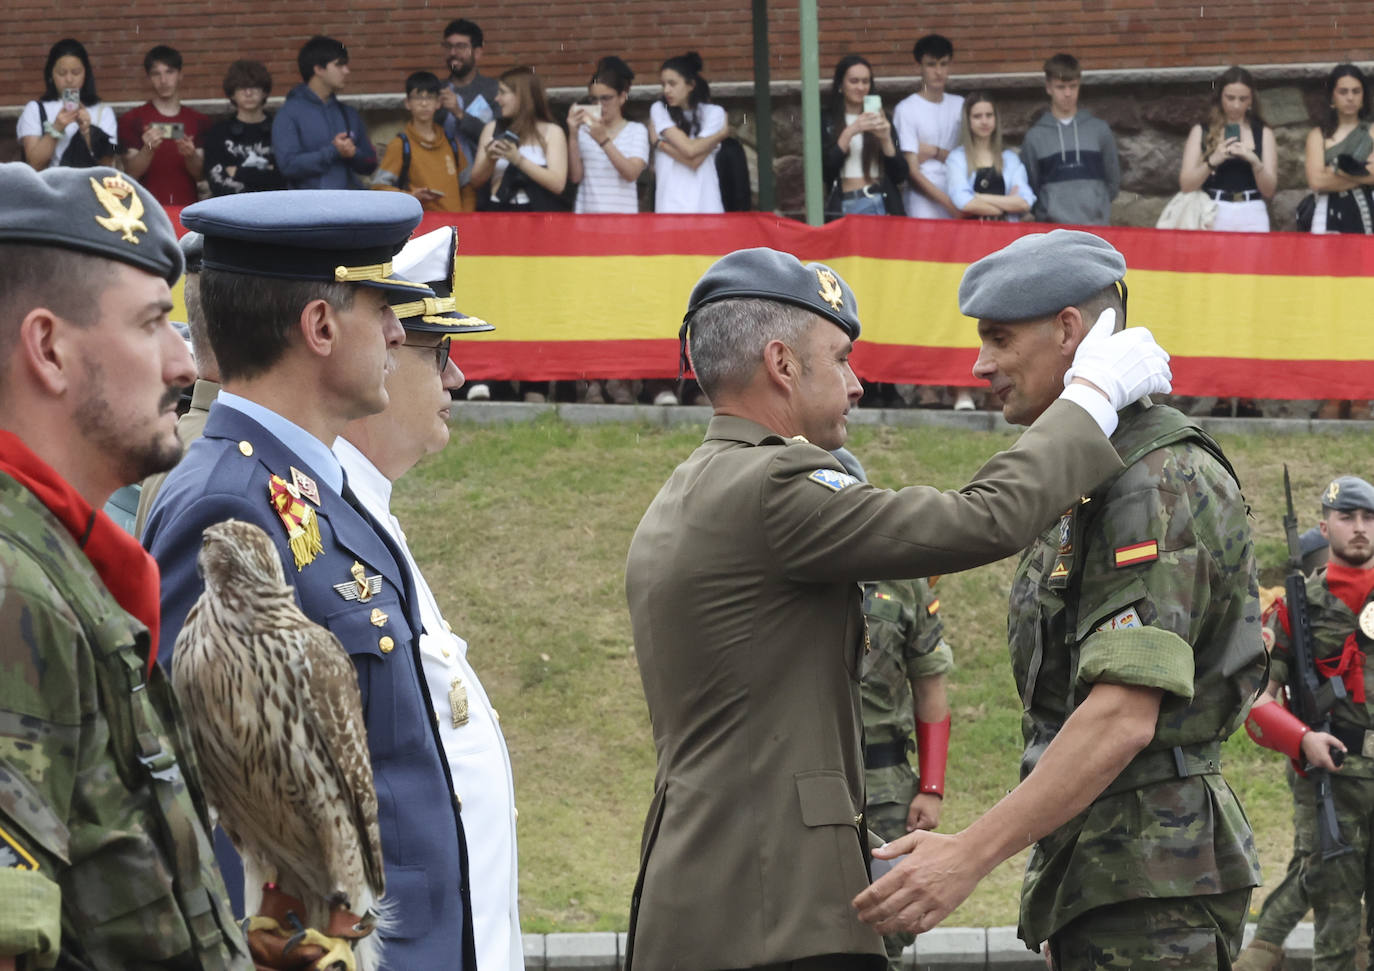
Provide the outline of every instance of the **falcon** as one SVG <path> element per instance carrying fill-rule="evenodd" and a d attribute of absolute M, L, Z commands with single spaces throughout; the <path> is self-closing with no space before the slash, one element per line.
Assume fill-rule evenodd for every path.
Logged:
<path fill-rule="evenodd" d="M 263 887 L 262 905 L 245 923 L 245 932 L 268 931 L 291 937 L 285 946 L 316 945 L 326 952 L 312 967 L 370 971 L 380 965 L 380 934 L 370 933 L 386 918 L 379 906 L 385 887 L 377 804 L 356 671 L 336 637 L 303 615 L 285 578 L 279 554 L 265 532 L 251 523 L 229 520 L 206 528 L 197 562 L 206 586 L 177 638 L 173 658 L 173 682 L 202 771 L 206 799 L 244 861 L 246 888 Z"/>

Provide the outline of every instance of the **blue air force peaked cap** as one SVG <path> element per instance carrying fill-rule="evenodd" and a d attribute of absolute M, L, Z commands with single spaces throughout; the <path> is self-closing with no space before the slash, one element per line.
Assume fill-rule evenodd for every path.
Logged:
<path fill-rule="evenodd" d="M 1374 486 L 1363 479 L 1352 475 L 1345 475 L 1332 480 L 1322 493 L 1321 502 L 1324 510 L 1348 511 L 1359 509 L 1374 511 Z"/>
<path fill-rule="evenodd" d="M 753 298 L 785 302 L 810 310 L 837 325 L 853 340 L 859 338 L 860 326 L 854 294 L 844 280 L 830 268 L 820 263 L 802 264 L 794 255 L 763 247 L 734 251 L 714 263 L 699 280 L 691 293 L 684 323 L 702 306 L 724 299 Z"/>
<path fill-rule="evenodd" d="M 205 268 L 271 278 L 348 283 L 432 297 L 428 286 L 396 276 L 391 262 L 420 221 L 423 211 L 418 201 L 407 194 L 340 190 L 279 190 L 217 197 L 193 204 L 181 212 L 182 225 L 205 236 L 202 264 Z"/>
<path fill-rule="evenodd" d="M 1050 232 L 1026 235 L 970 265 L 964 273 L 958 292 L 960 312 L 972 318 L 1000 321 L 1029 320 L 1050 315 L 1092 296 L 1123 279 L 1127 270 L 1124 258 L 1109 242 L 1091 233 L 1075 230 L 1056 229 Z"/>
<path fill-rule="evenodd" d="M 204 235 L 194 231 L 188 231 L 179 239 L 179 246 L 185 258 L 185 273 L 190 274 L 201 272 L 204 249 Z"/>
<path fill-rule="evenodd" d="M 54 166 L 39 173 L 23 162 L 0 164 L 0 242 L 25 243 L 73 250 L 129 264 L 174 284 L 183 272 L 184 260 L 170 219 L 155 198 L 142 187 L 115 170 L 107 167 L 73 168 Z"/>
<path fill-rule="evenodd" d="M 389 297 L 393 311 L 407 330 L 451 335 L 494 331 L 495 327 L 483 320 L 463 314 L 456 308 L 453 294 L 456 284 L 457 233 L 453 226 L 446 226 L 408 241 L 392 262 L 397 275 L 424 283 L 432 289 L 434 296 L 418 298 L 412 294 L 392 293 Z"/>

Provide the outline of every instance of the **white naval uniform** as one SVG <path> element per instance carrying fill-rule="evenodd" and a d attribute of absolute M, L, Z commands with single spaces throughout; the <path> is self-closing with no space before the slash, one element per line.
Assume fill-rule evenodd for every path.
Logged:
<path fill-rule="evenodd" d="M 411 553 L 398 521 L 389 510 L 393 484 L 351 443 L 339 437 L 333 447 L 360 502 L 391 535 L 405 555 L 415 583 L 424 630 L 419 640 L 423 667 L 467 833 L 468 868 L 477 962 L 480 971 L 524 971 L 523 948 L 518 912 L 518 874 L 513 779 L 509 755 L 492 706 L 466 658 L 467 643 L 451 631 Z M 467 721 L 456 728 L 452 698 L 458 692 L 466 692 Z"/>

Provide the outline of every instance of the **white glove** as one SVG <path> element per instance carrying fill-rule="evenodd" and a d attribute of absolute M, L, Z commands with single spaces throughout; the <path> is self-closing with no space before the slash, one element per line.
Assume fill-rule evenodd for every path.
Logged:
<path fill-rule="evenodd" d="M 1172 375 L 1168 365 L 1169 355 L 1155 340 L 1148 329 L 1136 326 L 1114 334 L 1115 311 L 1107 308 L 1100 316 L 1078 347 L 1072 365 L 1064 376 L 1065 389 L 1064 396 L 1087 409 L 1108 436 L 1116 427 L 1116 411 L 1148 394 L 1170 392 Z M 1100 395 L 1081 385 L 1072 385 L 1073 378 L 1082 378 L 1101 390 Z M 1109 407 L 1103 408 L 1103 394 Z"/>

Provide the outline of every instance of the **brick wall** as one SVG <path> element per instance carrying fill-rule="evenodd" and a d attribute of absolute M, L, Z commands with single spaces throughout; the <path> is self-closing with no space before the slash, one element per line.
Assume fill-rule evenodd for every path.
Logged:
<path fill-rule="evenodd" d="M 352 92 L 393 92 L 409 70 L 443 68 L 438 34 L 449 17 L 467 14 L 480 23 L 488 35 L 484 74 L 522 63 L 532 64 L 554 85 L 582 84 L 599 56 L 613 52 L 626 58 L 647 82 L 662 59 L 690 48 L 701 51 L 710 80 L 744 81 L 753 77 L 749 0 L 699 0 L 676 7 L 639 0 L 510 0 L 473 9 L 414 0 L 340 0 L 319 4 L 248 0 L 212 7 L 203 0 L 86 0 L 82 4 L 44 0 L 5 0 L 0 20 L 7 36 L 0 58 L 0 105 L 19 105 L 41 92 L 41 71 L 51 42 L 69 34 L 84 41 L 92 53 L 101 95 L 110 101 L 145 97 L 141 65 L 142 53 L 155 43 L 171 43 L 187 57 L 185 97 L 217 97 L 224 68 L 238 56 L 256 56 L 270 66 L 280 95 L 297 81 L 294 54 L 311 33 L 324 32 L 344 40 L 352 48 Z M 909 51 L 915 37 L 930 30 L 945 33 L 957 43 L 956 73 L 1034 71 L 1048 54 L 1063 48 L 1075 52 L 1089 69 L 1335 61 L 1366 58 L 1374 31 L 1374 4 L 1332 0 L 1059 0 L 950 0 L 917 4 L 907 0 L 819 0 L 822 76 L 842 54 L 857 51 L 871 56 L 879 77 L 913 74 Z M 796 0 L 773 0 L 770 15 L 774 78 L 794 78 L 799 73 Z"/>

